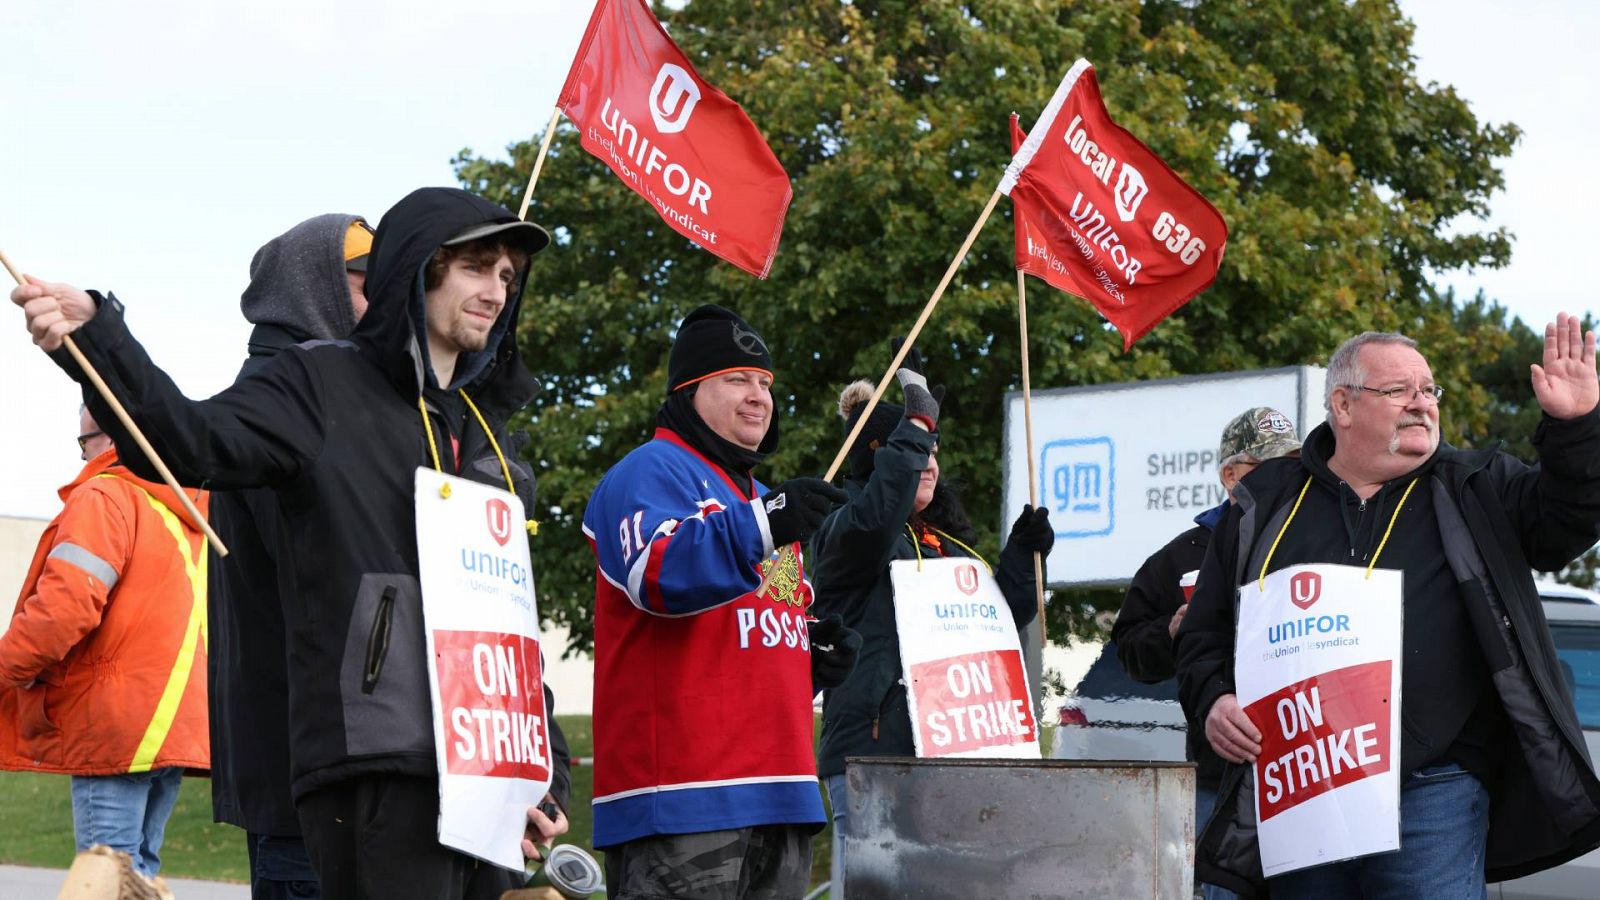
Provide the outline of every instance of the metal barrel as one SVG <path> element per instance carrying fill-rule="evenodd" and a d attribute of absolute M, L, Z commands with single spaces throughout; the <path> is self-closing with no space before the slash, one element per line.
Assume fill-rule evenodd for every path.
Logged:
<path fill-rule="evenodd" d="M 977 897 L 1128 898 L 1132 900 L 1185 900 L 1193 894 L 1195 768 L 1192 763 L 1099 761 L 849 758 L 846 767 L 845 895 L 853 900 L 888 898 Z"/>

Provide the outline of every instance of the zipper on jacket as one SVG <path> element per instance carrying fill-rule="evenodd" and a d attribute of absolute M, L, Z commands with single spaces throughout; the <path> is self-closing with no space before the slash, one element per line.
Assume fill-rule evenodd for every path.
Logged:
<path fill-rule="evenodd" d="M 372 694 L 379 679 L 389 645 L 394 601 L 397 591 L 392 585 L 385 588 L 380 598 L 372 629 L 369 635 L 363 677 L 362 691 L 366 694 Z"/>

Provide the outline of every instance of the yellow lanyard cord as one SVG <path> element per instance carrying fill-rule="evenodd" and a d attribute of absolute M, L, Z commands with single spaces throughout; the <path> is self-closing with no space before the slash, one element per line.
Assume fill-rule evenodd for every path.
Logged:
<path fill-rule="evenodd" d="M 1378 559 L 1384 548 L 1400 512 L 1405 502 L 1418 480 L 1414 478 L 1403 494 L 1393 514 L 1377 549 L 1366 571 L 1366 578 L 1369 579 Z"/>
<path fill-rule="evenodd" d="M 433 464 L 436 471 L 442 472 L 442 468 L 430 422 L 427 415 L 423 396 L 419 394 L 418 405 L 424 427 Z"/>
<path fill-rule="evenodd" d="M 464 390 L 457 390 L 460 395 L 486 435 L 499 463 L 509 492 L 515 494 L 515 490 L 508 464 L 496 439 L 480 411 Z M 419 409 L 427 438 L 434 469 L 443 472 L 430 420 L 427 415 L 424 399 L 420 394 L 418 400 Z M 529 518 L 526 522 L 526 528 L 531 535 L 537 535 L 537 521 Z"/>
<path fill-rule="evenodd" d="M 1291 512 L 1276 536 L 1261 568 L 1258 582 L 1260 589 L 1264 590 L 1264 580 L 1270 561 L 1289 525 L 1293 520 L 1313 479 L 1308 476 Z M 1392 515 L 1381 540 L 1365 572 L 1365 576 L 1368 580 L 1385 546 L 1400 512 L 1418 480 L 1414 478 L 1404 492 Z"/>
<path fill-rule="evenodd" d="M 1312 479 L 1308 476 L 1287 519 L 1276 536 L 1262 565 L 1259 577 L 1259 589 L 1265 591 L 1264 580 L 1270 561 L 1290 523 L 1296 514 L 1311 483 Z"/>
<path fill-rule="evenodd" d="M 992 575 L 994 571 L 984 558 L 969 546 L 945 532 L 939 529 L 930 526 L 929 530 L 934 532 L 965 550 L 974 558 L 984 565 L 987 571 Z M 914 531 L 908 523 L 905 527 L 912 539 L 918 565 L 918 569 L 920 572 L 922 557 L 920 548 L 921 543 Z"/>
<path fill-rule="evenodd" d="M 508 465 L 496 440 L 480 411 L 463 389 L 459 392 L 483 430 L 490 443 L 500 465 L 509 492 L 515 493 L 514 487 Z"/>

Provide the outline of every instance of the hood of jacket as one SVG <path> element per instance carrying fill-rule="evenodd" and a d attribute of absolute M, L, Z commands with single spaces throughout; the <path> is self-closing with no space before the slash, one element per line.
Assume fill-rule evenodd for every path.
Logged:
<path fill-rule="evenodd" d="M 246 320 L 258 326 L 275 326 L 286 330 L 296 341 L 340 339 L 350 334 L 356 323 L 344 260 L 345 236 L 352 222 L 365 221 L 355 215 L 327 214 L 308 219 L 260 247 L 250 263 L 250 283 L 241 296 L 241 310 Z"/>
<path fill-rule="evenodd" d="M 163 482 L 153 482 L 138 477 L 120 463 L 115 448 L 111 448 L 88 461 L 73 481 L 57 490 L 63 505 L 69 496 L 80 486 L 94 477 L 107 475 L 121 479 L 137 486 L 161 502 L 189 528 L 201 530 L 199 522 L 188 512 L 173 490 Z M 191 497 L 199 509 L 205 510 L 207 498 L 205 492 L 197 489 Z"/>
<path fill-rule="evenodd" d="M 250 265 L 250 282 L 241 297 L 241 310 L 246 320 L 255 325 L 249 340 L 250 359 L 245 362 L 242 373 L 248 373 L 264 364 L 264 359 L 290 346 L 312 340 L 336 340 L 346 338 L 357 325 L 345 262 L 346 235 L 352 223 L 365 222 L 364 218 L 347 214 L 326 214 L 305 220 L 259 248 Z"/>
<path fill-rule="evenodd" d="M 436 250 L 451 237 L 482 224 L 518 221 L 508 210 L 461 189 L 421 188 L 406 196 L 385 214 L 377 228 L 369 258 L 366 292 L 369 306 L 350 339 L 375 362 L 402 395 L 417 397 L 425 387 L 464 388 L 481 404 L 492 404 L 507 413 L 526 404 L 536 392 L 533 379 L 521 362 L 516 346 L 515 326 L 528 271 L 520 271 L 506 303 L 492 329 L 485 350 L 461 354 L 452 385 L 437 385 L 426 344 L 424 269 Z"/>

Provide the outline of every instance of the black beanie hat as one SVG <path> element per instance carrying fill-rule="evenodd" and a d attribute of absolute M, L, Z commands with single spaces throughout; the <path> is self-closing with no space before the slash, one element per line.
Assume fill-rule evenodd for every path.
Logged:
<path fill-rule="evenodd" d="M 905 415 L 904 406 L 881 401 L 874 408 L 868 420 L 847 454 L 851 480 L 865 482 L 873 471 L 875 453 L 888 439 Z M 845 423 L 846 436 L 853 429 L 875 388 L 872 382 L 861 380 L 848 385 L 840 395 L 839 412 Z"/>
<path fill-rule="evenodd" d="M 716 374 L 738 370 L 756 370 L 773 377 L 771 357 L 764 341 L 745 321 L 732 311 L 720 306 L 708 304 L 695 309 L 682 320 L 669 355 L 667 393 L 671 393 Z"/>

